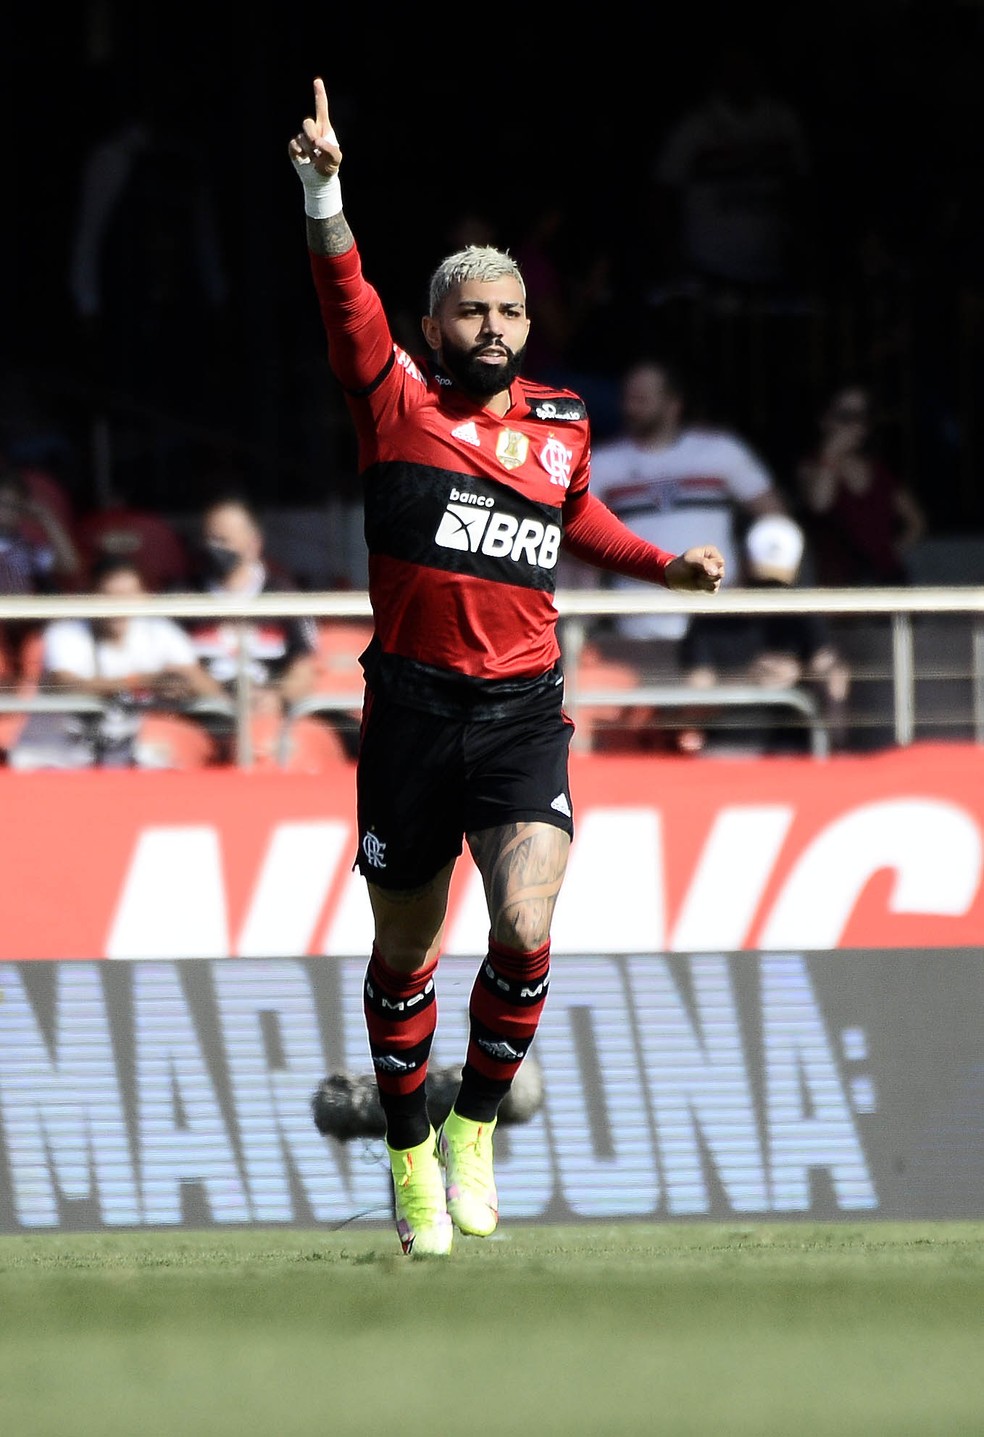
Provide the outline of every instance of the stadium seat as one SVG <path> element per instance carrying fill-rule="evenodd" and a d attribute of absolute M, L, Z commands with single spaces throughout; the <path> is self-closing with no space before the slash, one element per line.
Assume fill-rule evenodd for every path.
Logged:
<path fill-rule="evenodd" d="M 207 767 L 218 762 L 218 749 L 215 741 L 199 723 L 176 714 L 152 713 L 142 718 L 135 745 L 138 767 L 146 768 L 186 770 Z"/>
<path fill-rule="evenodd" d="M 27 718 L 27 713 L 6 713 L 0 715 L 0 754 L 2 761 L 6 763 L 6 756 L 14 746 L 22 731 Z"/>
<path fill-rule="evenodd" d="M 350 757 L 343 739 L 331 725 L 318 717 L 299 717 L 291 722 L 280 746 L 279 766 L 289 772 L 320 773 L 337 765 L 349 763 Z"/>
<path fill-rule="evenodd" d="M 282 763 L 287 764 L 291 747 L 295 744 L 294 730 L 298 725 L 316 723 L 331 733 L 345 756 L 350 760 L 356 757 L 361 720 L 364 677 L 359 658 L 372 637 L 372 626 L 369 621 L 324 619 L 318 623 L 318 645 L 314 691 L 296 704 L 287 719 L 282 739 Z"/>
<path fill-rule="evenodd" d="M 323 619 L 318 622 L 318 649 L 316 659 L 317 671 L 316 692 L 332 695 L 362 695 L 363 674 L 359 658 L 372 637 L 372 625 L 368 621 Z M 361 707 L 361 696 L 354 708 L 357 713 Z"/>
<path fill-rule="evenodd" d="M 578 698 L 577 719 L 578 728 L 587 732 L 589 749 L 600 752 L 638 751 L 637 730 L 644 717 L 642 711 L 638 712 L 629 705 L 593 705 L 590 700 L 591 691 L 614 690 L 630 691 L 640 686 L 641 678 L 639 671 L 628 662 L 614 660 L 605 656 L 596 644 L 588 641 L 581 650 L 576 673 Z"/>
<path fill-rule="evenodd" d="M 0 690 L 13 691 L 19 697 L 29 698 L 37 692 L 42 668 L 43 635 L 40 628 L 31 628 L 22 636 L 16 638 L 5 633 L 0 644 Z M 12 711 L 0 714 L 0 762 L 6 761 L 6 757 L 17 741 L 28 719 L 28 713 Z"/>
<path fill-rule="evenodd" d="M 331 726 L 318 717 L 305 715 L 282 718 L 273 714 L 255 714 L 251 720 L 250 733 L 252 752 L 250 766 L 255 770 L 275 770 L 291 772 L 318 773 L 349 759 L 343 740 Z"/>

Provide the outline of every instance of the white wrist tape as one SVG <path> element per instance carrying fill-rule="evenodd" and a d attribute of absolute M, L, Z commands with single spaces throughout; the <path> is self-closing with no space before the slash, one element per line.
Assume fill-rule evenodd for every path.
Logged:
<path fill-rule="evenodd" d="M 313 170 L 313 166 L 309 166 L 316 178 L 317 183 L 311 184 L 306 177 L 302 176 L 305 193 L 305 215 L 317 219 L 327 219 L 340 213 L 343 209 L 340 182 L 337 174 L 327 179 Z"/>
<path fill-rule="evenodd" d="M 340 182 L 337 174 L 330 177 L 323 176 L 310 161 L 294 159 L 293 163 L 304 188 L 305 200 L 305 214 L 309 217 L 317 219 L 329 219 L 343 210 Z"/>

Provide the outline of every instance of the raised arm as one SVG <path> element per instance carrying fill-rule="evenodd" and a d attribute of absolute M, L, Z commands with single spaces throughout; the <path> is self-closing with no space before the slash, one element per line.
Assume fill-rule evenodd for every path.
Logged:
<path fill-rule="evenodd" d="M 343 212 L 339 171 L 342 153 L 329 117 L 325 86 L 319 78 L 314 82 L 315 116 L 304 119 L 301 130 L 289 141 L 288 154 L 303 186 L 308 248 L 312 273 L 328 345 L 331 370 L 347 392 L 370 394 L 394 359 L 394 340 L 378 294 L 363 276 L 357 244 Z"/>
<path fill-rule="evenodd" d="M 317 77 L 314 82 L 315 116 L 304 118 L 301 130 L 289 141 L 289 156 L 304 187 L 308 244 L 313 253 L 325 256 L 342 255 L 354 246 L 354 238 L 343 213 L 339 175 L 342 153 L 330 120 L 326 90 L 323 80 Z"/>

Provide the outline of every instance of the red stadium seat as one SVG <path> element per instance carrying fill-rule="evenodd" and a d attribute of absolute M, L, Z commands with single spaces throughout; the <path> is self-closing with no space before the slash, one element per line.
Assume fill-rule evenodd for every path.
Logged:
<path fill-rule="evenodd" d="M 341 737 L 328 723 L 314 716 L 298 718 L 292 722 L 281 746 L 279 767 L 289 772 L 320 773 L 340 764 L 349 763 L 349 757 Z"/>
<path fill-rule="evenodd" d="M 37 692 L 42 668 L 43 634 L 41 628 L 32 628 L 22 635 L 4 633 L 0 643 L 0 690 L 14 693 L 19 697 L 29 697 Z M 27 712 L 9 712 L 0 714 L 0 762 L 16 743 L 28 719 Z"/>
<path fill-rule="evenodd" d="M 372 625 L 369 621 L 324 619 L 318 622 L 318 639 L 316 692 L 328 694 L 362 694 L 363 676 L 359 658 L 372 637 Z M 361 701 L 356 706 L 356 713 L 361 707 Z"/>
<path fill-rule="evenodd" d="M 582 649 L 577 668 L 578 705 L 577 720 L 579 729 L 588 731 L 590 749 L 605 752 L 634 751 L 637 747 L 635 736 L 636 712 L 628 705 L 595 705 L 590 702 L 590 691 L 617 690 L 629 691 L 640 684 L 640 674 L 631 664 L 606 658 L 596 645 L 589 642 Z"/>
<path fill-rule="evenodd" d="M 203 768 L 218 762 L 218 751 L 215 741 L 199 723 L 176 714 L 155 714 L 147 714 L 142 718 L 136 742 L 139 767 L 183 770 Z"/>

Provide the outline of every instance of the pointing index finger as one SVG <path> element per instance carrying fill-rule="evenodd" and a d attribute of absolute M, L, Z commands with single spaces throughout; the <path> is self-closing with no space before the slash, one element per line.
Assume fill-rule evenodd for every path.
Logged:
<path fill-rule="evenodd" d="M 316 124 L 318 136 L 326 136 L 333 133 L 329 115 L 327 96 L 323 80 L 319 77 L 314 80 L 315 114 Z"/>

